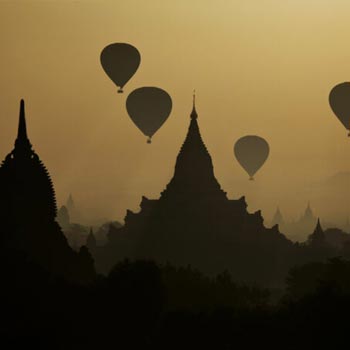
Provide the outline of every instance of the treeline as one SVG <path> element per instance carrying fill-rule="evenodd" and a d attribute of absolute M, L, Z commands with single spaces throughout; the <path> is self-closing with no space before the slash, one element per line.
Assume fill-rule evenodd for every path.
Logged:
<path fill-rule="evenodd" d="M 285 291 L 278 302 L 272 302 L 272 296 L 269 290 L 235 283 L 228 272 L 224 272 L 210 279 L 190 267 L 176 268 L 170 265 L 159 266 L 151 261 L 124 261 L 117 264 L 107 276 L 98 276 L 95 281 L 87 285 L 69 283 L 50 274 L 18 253 L 10 256 L 2 255 L 0 272 L 2 281 L 0 293 L 2 303 L 1 312 L 1 339 L 6 349 L 28 348 L 43 349 L 192 349 L 233 349 L 239 347 L 249 348 L 268 345 L 270 349 L 315 348 L 316 344 L 328 345 L 334 347 L 346 338 L 350 306 L 350 261 L 337 258 L 324 262 L 315 262 L 293 268 L 287 277 Z"/>

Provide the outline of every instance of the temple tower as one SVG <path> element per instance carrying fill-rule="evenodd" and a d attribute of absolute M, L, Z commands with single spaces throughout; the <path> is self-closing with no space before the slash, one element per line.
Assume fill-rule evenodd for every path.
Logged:
<path fill-rule="evenodd" d="M 56 221 L 57 209 L 54 188 L 49 174 L 39 157 L 33 149 L 28 137 L 27 132 L 24 101 L 21 99 L 19 118 L 18 131 L 14 149 L 7 155 L 0 168 L 0 231 L 1 253 L 10 255 L 12 251 L 19 251 L 25 254 L 28 260 L 32 260 L 54 274 L 60 275 L 70 280 L 78 281 L 89 276 L 93 278 L 95 274 L 93 263 L 73 251 L 69 246 L 65 237 Z"/>

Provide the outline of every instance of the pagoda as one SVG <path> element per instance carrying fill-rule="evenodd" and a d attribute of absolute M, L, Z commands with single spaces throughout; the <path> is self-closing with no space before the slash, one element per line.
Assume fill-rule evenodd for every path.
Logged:
<path fill-rule="evenodd" d="M 281 234 L 276 225 L 270 229 L 264 227 L 261 212 L 248 213 L 245 197 L 234 200 L 228 198 L 215 177 L 212 159 L 201 137 L 194 96 L 188 132 L 177 158 L 173 177 L 158 199 L 150 199 L 142 197 L 140 212 L 136 213 L 128 210 L 125 219 L 125 224 L 121 229 L 110 229 L 108 244 L 96 255 L 97 267 L 106 273 L 118 260 L 125 258 L 150 259 L 163 263 L 169 262 L 176 265 L 184 266 L 191 265 L 209 274 L 229 269 L 238 279 L 248 276 L 252 279 L 263 276 L 262 267 L 269 266 L 271 276 L 276 266 L 274 262 L 276 255 L 292 249 L 292 243 Z M 264 259 L 264 262 L 250 264 L 249 259 Z M 279 268 L 285 265 L 281 263 Z"/>
<path fill-rule="evenodd" d="M 0 231 L 1 253 L 21 252 L 26 255 L 27 259 L 40 265 L 48 271 L 71 280 L 79 280 L 80 276 L 89 276 L 93 279 L 94 273 L 94 267 L 86 256 L 85 250 L 82 254 L 74 252 L 69 246 L 65 237 L 56 221 L 57 209 L 54 188 L 49 173 L 37 154 L 33 149 L 27 134 L 24 101 L 21 99 L 19 118 L 18 131 L 14 149 L 7 155 L 0 168 Z"/>

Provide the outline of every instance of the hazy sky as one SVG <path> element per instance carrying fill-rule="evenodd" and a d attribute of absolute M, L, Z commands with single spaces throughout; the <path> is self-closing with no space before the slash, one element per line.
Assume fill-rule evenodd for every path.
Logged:
<path fill-rule="evenodd" d="M 177 154 L 188 128 L 193 88 L 197 90 L 197 108 L 202 136 L 213 158 L 217 178 L 230 197 L 237 198 L 246 193 L 250 212 L 260 208 L 269 219 L 278 204 L 288 218 L 298 217 L 310 197 L 314 209 L 323 215 L 339 210 L 344 217 L 349 205 L 349 188 L 333 202 L 327 204 L 318 189 L 334 173 L 350 171 L 349 153 L 350 141 L 344 128 L 331 112 L 328 103 L 329 90 L 336 84 L 350 79 L 350 2 L 346 0 L 152 0 L 105 1 L 101 0 L 63 1 L 0 0 L 0 131 L 0 159 L 12 149 L 16 131 L 20 98 L 25 98 L 29 136 L 33 146 L 49 170 L 55 185 L 59 204 L 63 203 L 71 191 L 83 213 L 92 217 L 112 217 L 122 220 L 127 208 L 137 210 L 142 195 L 156 199 L 171 177 Z M 168 91 L 173 100 L 173 110 L 167 122 L 156 134 L 152 145 L 146 145 L 146 139 L 130 120 L 125 109 L 125 100 L 129 92 L 140 86 L 158 86 Z M 102 48 L 113 42 L 126 42 L 138 47 L 142 57 L 140 68 L 125 88 L 125 95 L 120 95 L 101 67 L 99 58 Z M 268 140 L 271 150 L 270 157 L 252 183 L 233 157 L 233 143 L 245 134 L 257 134 Z"/>

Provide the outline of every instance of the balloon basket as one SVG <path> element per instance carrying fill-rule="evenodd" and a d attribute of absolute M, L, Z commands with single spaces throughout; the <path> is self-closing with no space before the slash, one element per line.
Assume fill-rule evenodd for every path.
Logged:
<path fill-rule="evenodd" d="M 148 138 L 147 140 L 147 144 L 151 144 L 152 142 L 151 138 Z"/>
<path fill-rule="evenodd" d="M 250 181 L 254 181 L 254 177 L 250 177 L 249 180 Z"/>
<path fill-rule="evenodd" d="M 118 91 L 118 93 L 123 93 L 123 89 L 121 88 L 119 88 Z"/>

